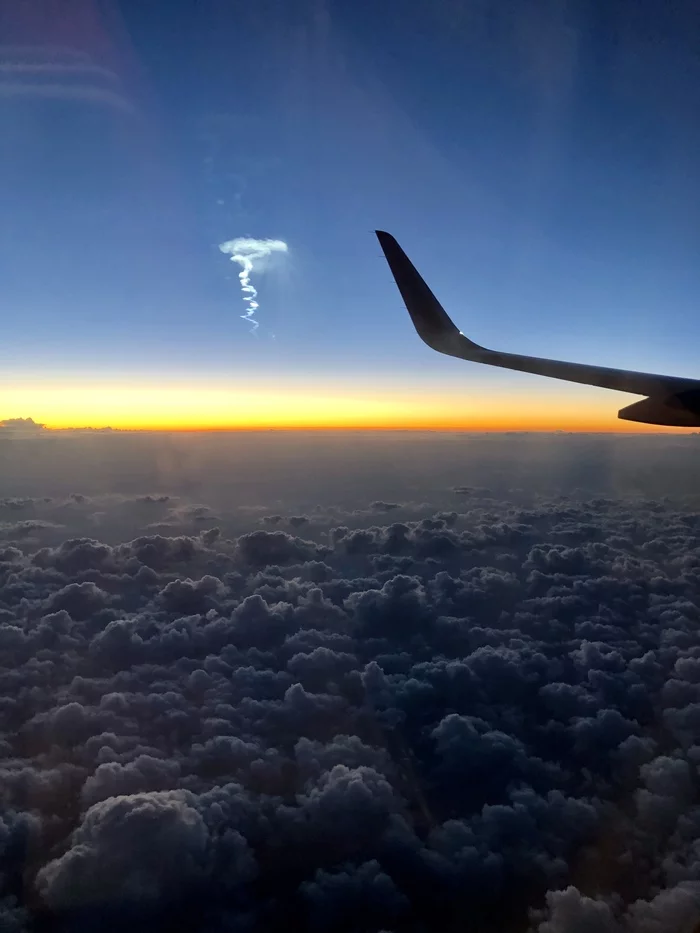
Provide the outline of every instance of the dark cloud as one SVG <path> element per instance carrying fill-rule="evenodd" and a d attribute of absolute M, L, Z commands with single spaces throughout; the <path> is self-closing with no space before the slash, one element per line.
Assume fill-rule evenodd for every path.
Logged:
<path fill-rule="evenodd" d="M 199 490 L 120 493 L 4 489 L 0 520 L 8 526 L 0 547 L 0 927 L 4 930 L 206 930 L 420 931 L 464 928 L 542 933 L 691 933 L 700 921 L 700 810 L 697 805 L 700 758 L 700 518 L 692 502 L 633 497 L 488 493 L 475 484 L 454 511 L 453 483 L 444 483 L 431 506 L 426 488 L 332 506 L 293 498 L 240 512 Z"/>

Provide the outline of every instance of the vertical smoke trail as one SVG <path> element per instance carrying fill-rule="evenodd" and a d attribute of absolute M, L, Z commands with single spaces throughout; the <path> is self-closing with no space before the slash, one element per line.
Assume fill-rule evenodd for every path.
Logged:
<path fill-rule="evenodd" d="M 251 332 L 256 333 L 260 323 L 255 319 L 255 314 L 260 305 L 257 301 L 257 291 L 250 281 L 251 272 L 255 271 L 260 273 L 264 271 L 268 258 L 275 252 L 288 252 L 288 245 L 283 240 L 247 238 L 243 237 L 221 243 L 219 248 L 222 252 L 229 255 L 231 260 L 241 266 L 241 270 L 238 275 L 244 300 L 247 304 L 247 311 L 241 317 L 252 324 Z"/>

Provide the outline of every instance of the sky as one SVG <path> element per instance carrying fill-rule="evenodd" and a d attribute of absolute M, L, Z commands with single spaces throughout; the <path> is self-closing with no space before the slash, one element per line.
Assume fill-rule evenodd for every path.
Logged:
<path fill-rule="evenodd" d="M 377 4 L 364 0 L 264 0 L 260 3 L 39 0 L 31 5 L 0 4 L 0 276 L 5 314 L 0 360 L 1 418 L 31 417 L 52 427 L 230 428 L 380 427 L 485 430 L 644 430 L 615 418 L 629 396 L 471 365 L 430 352 L 416 337 L 372 232 L 378 227 L 394 233 L 463 331 L 489 348 L 696 377 L 700 169 L 696 157 L 700 132 L 697 14 L 692 5 L 614 0 L 606 4 L 445 0 Z M 235 237 L 278 238 L 289 246 L 251 277 L 258 291 L 257 330 L 248 323 L 236 265 L 218 247 Z"/>

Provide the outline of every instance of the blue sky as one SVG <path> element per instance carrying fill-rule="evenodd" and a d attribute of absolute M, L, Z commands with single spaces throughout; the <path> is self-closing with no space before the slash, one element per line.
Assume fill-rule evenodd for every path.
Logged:
<path fill-rule="evenodd" d="M 262 381 L 313 380 L 320 390 L 366 378 L 425 387 L 425 391 L 572 393 L 580 399 L 584 390 L 472 367 L 428 352 L 414 335 L 372 234 L 375 226 L 393 231 L 464 331 L 485 345 L 612 365 L 696 375 L 700 324 L 698 110 L 700 60 L 691 4 L 515 2 L 320 0 L 251 4 L 249 9 L 219 2 L 122 2 L 105 17 L 92 0 L 70 0 L 60 26 L 47 4 L 27 25 L 5 0 L 0 23 L 14 45 L 71 45 L 114 74 L 130 113 L 103 102 L 38 99 L 6 93 L 0 100 L 4 131 L 0 267 L 6 316 L 2 358 L 4 373 L 177 374 L 181 379 L 223 378 L 230 371 Z M 260 293 L 259 337 L 247 332 L 236 274 L 216 243 L 241 235 L 284 238 L 291 248 L 287 261 L 255 281 Z"/>

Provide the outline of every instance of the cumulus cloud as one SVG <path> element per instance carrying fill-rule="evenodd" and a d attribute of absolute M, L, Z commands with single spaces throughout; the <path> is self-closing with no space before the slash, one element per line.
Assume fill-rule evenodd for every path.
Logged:
<path fill-rule="evenodd" d="M 15 418 L 6 418 L 0 421 L 0 432 L 5 433 L 26 433 L 30 434 L 43 431 L 46 425 L 35 422 L 33 418 L 29 417 L 25 418 L 19 417 Z"/>
<path fill-rule="evenodd" d="M 201 814 L 186 802 L 186 796 L 175 791 L 112 797 L 89 808 L 74 832 L 67 852 L 43 867 L 37 877 L 38 890 L 49 905 L 60 908 L 96 903 L 100 905 L 130 903 L 137 905 L 168 898 L 178 893 L 178 886 L 195 883 L 206 862 L 209 835 Z"/>
<path fill-rule="evenodd" d="M 137 932 L 181 927 L 211 931 L 280 929 L 406 931 L 458 928 L 546 933 L 693 933 L 700 920 L 700 809 L 697 805 L 700 707 L 700 518 L 691 503 L 634 496 L 499 494 L 476 483 L 455 503 L 454 482 L 444 482 L 432 502 L 425 486 L 406 496 L 377 492 L 332 506 L 286 495 L 242 513 L 196 488 L 190 496 L 149 485 L 131 493 L 20 494 L 6 481 L 0 512 L 6 535 L 0 542 L 0 925 L 3 930 L 129 928 Z M 25 536 L 14 526 L 36 522 Z"/>

